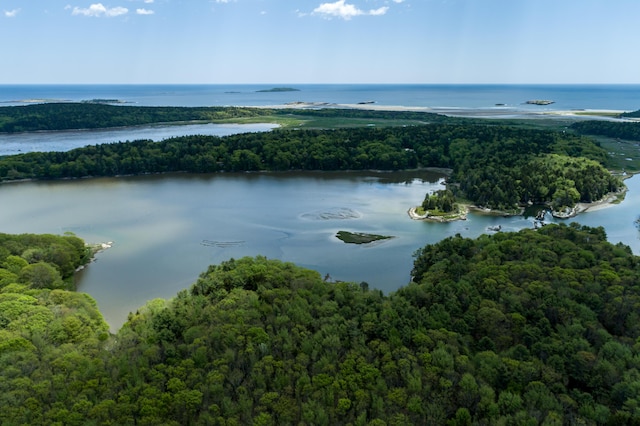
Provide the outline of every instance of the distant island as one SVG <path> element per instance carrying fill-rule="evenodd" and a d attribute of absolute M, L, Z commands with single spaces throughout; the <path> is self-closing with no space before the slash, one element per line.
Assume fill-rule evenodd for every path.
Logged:
<path fill-rule="evenodd" d="M 539 105 L 549 105 L 555 103 L 555 101 L 549 100 L 540 100 L 536 99 L 538 100 L 530 100 L 525 102 L 526 104 Z"/>
<path fill-rule="evenodd" d="M 287 87 L 275 87 L 275 88 L 259 90 L 255 91 L 259 93 L 270 92 L 288 92 L 301 91 L 298 89 Z"/>

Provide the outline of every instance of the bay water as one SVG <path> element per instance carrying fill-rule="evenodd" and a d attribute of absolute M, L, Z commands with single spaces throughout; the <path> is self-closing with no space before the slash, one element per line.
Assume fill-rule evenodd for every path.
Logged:
<path fill-rule="evenodd" d="M 167 125 L 151 125 L 122 128 L 95 130 L 56 131 L 48 132 L 31 132 L 12 134 L 0 134 L 0 156 L 20 154 L 30 152 L 65 151 L 86 146 L 118 142 L 124 142 L 144 139 L 148 140 L 159 141 L 173 137 L 192 135 L 201 135 L 224 136 L 241 133 L 268 131 L 278 126 L 267 123 L 245 124 L 209 124 Z"/>
<path fill-rule="evenodd" d="M 129 314 L 153 298 L 170 298 L 182 289 L 189 287 L 208 266 L 231 258 L 260 255 L 292 262 L 315 270 L 328 279 L 362 282 L 387 293 L 409 283 L 414 250 L 456 234 L 473 238 L 499 225 L 504 232 L 533 227 L 533 217 L 505 217 L 470 214 L 467 220 L 443 224 L 411 220 L 407 213 L 408 209 L 421 203 L 426 193 L 442 187 L 442 175 L 427 172 L 367 173 L 319 173 L 258 173 L 203 175 L 184 174 L 5 184 L 0 186 L 0 233 L 62 233 L 71 231 L 89 243 L 114 242 L 113 247 L 99 254 L 94 262 L 78 274 L 78 289 L 93 296 L 113 330 L 118 329 Z M 584 213 L 571 220 L 591 226 L 603 226 L 611 242 L 629 244 L 636 254 L 640 253 L 640 241 L 634 223 L 640 198 L 640 177 L 627 179 L 629 191 L 623 203 L 601 210 Z M 365 245 L 346 244 L 335 237 L 338 230 L 386 235 L 394 238 Z"/>

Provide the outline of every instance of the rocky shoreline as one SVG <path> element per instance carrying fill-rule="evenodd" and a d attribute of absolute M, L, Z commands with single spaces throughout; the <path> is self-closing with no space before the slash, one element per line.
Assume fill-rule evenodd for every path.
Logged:
<path fill-rule="evenodd" d="M 106 243 L 86 244 L 86 247 L 91 251 L 91 256 L 89 260 L 86 264 L 79 266 L 76 270 L 76 272 L 83 270 L 86 266 L 96 260 L 96 255 L 112 247 L 114 243 L 110 241 Z"/>
<path fill-rule="evenodd" d="M 411 219 L 445 223 L 461 220 L 466 220 L 469 211 L 474 211 L 480 214 L 511 216 L 522 214 L 523 209 L 518 213 L 500 211 L 471 205 L 465 205 L 460 208 L 459 213 L 445 216 L 429 215 L 428 212 L 423 215 L 417 214 L 417 207 L 410 208 L 407 213 Z M 623 187 L 620 191 L 614 192 L 608 194 L 600 200 L 589 203 L 578 203 L 572 208 L 568 208 L 560 212 L 551 210 L 550 212 L 553 217 L 559 219 L 568 219 L 576 216 L 581 213 L 598 210 L 613 206 L 620 200 L 624 198 L 627 188 Z"/>
<path fill-rule="evenodd" d="M 458 213 L 452 213 L 445 216 L 433 215 L 429 215 L 428 212 L 423 215 L 419 215 L 417 212 L 417 207 L 413 207 L 408 210 L 408 214 L 411 219 L 445 223 L 450 222 L 461 220 L 466 220 L 467 218 L 468 209 L 465 207 L 460 207 Z"/>
<path fill-rule="evenodd" d="M 579 214 L 589 211 L 594 211 L 613 206 L 619 200 L 623 199 L 627 189 L 625 185 L 619 191 L 610 193 L 601 199 L 590 203 L 578 203 L 571 209 L 568 208 L 563 211 L 559 212 L 552 211 L 551 213 L 554 218 L 565 219 L 574 217 Z"/>

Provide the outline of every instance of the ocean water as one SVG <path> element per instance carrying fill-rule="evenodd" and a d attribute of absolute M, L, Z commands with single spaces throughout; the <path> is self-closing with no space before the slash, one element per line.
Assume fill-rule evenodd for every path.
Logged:
<path fill-rule="evenodd" d="M 640 85 L 503 85 L 410 85 L 402 84 L 388 85 L 355 84 L 248 85 L 0 85 L 0 105 L 19 105 L 27 103 L 50 101 L 79 101 L 97 99 L 114 99 L 135 105 L 152 106 L 265 106 L 299 102 L 338 104 L 356 104 L 360 102 L 372 102 L 377 105 L 452 109 L 505 109 L 519 111 L 602 109 L 633 111 L 640 109 Z M 554 104 L 546 106 L 527 105 L 526 101 L 534 99 L 553 100 Z M 298 91 L 276 92 L 261 92 L 276 87 L 291 87 Z"/>

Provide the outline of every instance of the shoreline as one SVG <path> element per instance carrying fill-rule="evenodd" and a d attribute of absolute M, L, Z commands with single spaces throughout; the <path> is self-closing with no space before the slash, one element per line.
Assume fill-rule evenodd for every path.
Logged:
<path fill-rule="evenodd" d="M 91 256 L 85 264 L 81 265 L 76 268 L 75 272 L 81 271 L 97 260 L 97 255 L 103 252 L 108 249 L 112 248 L 114 244 L 111 240 L 108 242 L 97 243 L 91 244 L 85 244 L 85 247 L 91 252 Z"/>
<path fill-rule="evenodd" d="M 555 218 L 564 219 L 572 218 L 582 213 L 586 213 L 592 211 L 599 211 L 616 205 L 623 201 L 628 190 L 627 186 L 625 186 L 619 191 L 610 193 L 601 199 L 590 203 L 577 203 L 571 210 L 566 213 L 558 212 L 552 214 Z"/>
<path fill-rule="evenodd" d="M 429 216 L 428 212 L 424 215 L 419 215 L 416 211 L 417 207 L 410 207 L 407 213 L 412 220 L 420 220 L 433 222 L 446 223 L 462 220 L 467 220 L 467 215 L 469 211 L 468 207 L 465 205 L 460 205 L 458 213 L 453 214 L 446 216 Z"/>
<path fill-rule="evenodd" d="M 368 103 L 364 104 L 317 102 L 306 102 L 299 101 L 290 103 L 262 106 L 255 106 L 253 108 L 278 109 L 353 109 L 375 111 L 408 112 L 421 112 L 439 114 L 454 117 L 479 118 L 507 118 L 511 119 L 526 118 L 537 118 L 580 119 L 589 120 L 598 119 L 605 120 L 639 122 L 640 119 L 632 118 L 620 118 L 615 116 L 629 111 L 613 109 L 579 109 L 573 110 L 553 109 L 527 110 L 509 106 L 502 106 L 478 108 L 456 107 L 434 107 L 391 105 L 379 105 Z"/>
<path fill-rule="evenodd" d="M 582 213 L 597 211 L 612 207 L 622 202 L 628 189 L 625 185 L 620 191 L 610 193 L 601 199 L 590 203 L 579 202 L 571 209 L 564 212 L 557 212 L 551 211 L 551 215 L 557 219 L 570 219 Z M 467 220 L 467 214 L 472 213 L 482 215 L 517 216 L 522 214 L 522 210 L 517 214 L 509 213 L 502 211 L 483 208 L 473 205 L 461 205 L 460 212 L 450 217 L 430 216 L 428 214 L 420 215 L 416 213 L 417 207 L 411 207 L 407 212 L 408 216 L 413 220 L 418 220 L 434 222 L 445 223 L 461 220 Z"/>

